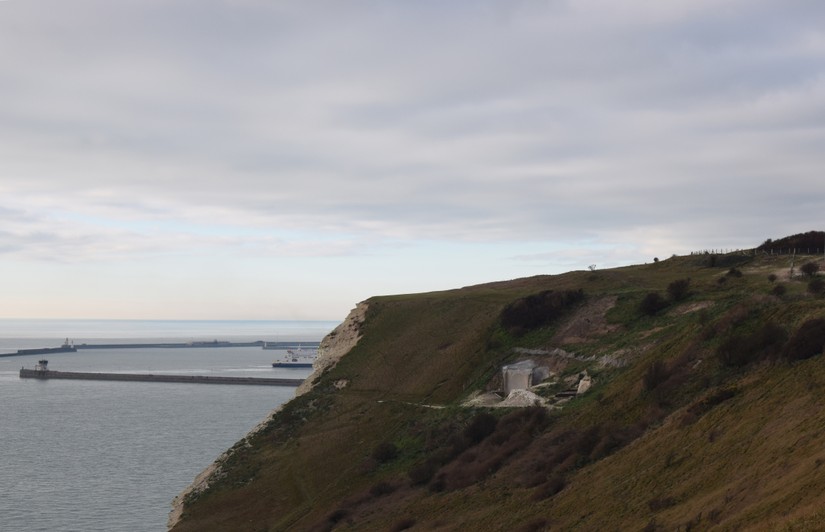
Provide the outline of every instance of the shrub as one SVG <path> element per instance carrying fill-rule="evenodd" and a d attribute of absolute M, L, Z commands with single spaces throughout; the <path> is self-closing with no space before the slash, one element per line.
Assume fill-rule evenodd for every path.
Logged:
<path fill-rule="evenodd" d="M 649 292 L 642 300 L 638 309 L 645 315 L 654 315 L 667 306 L 667 303 L 661 295 L 655 292 Z"/>
<path fill-rule="evenodd" d="M 800 267 L 800 271 L 805 275 L 809 277 L 813 277 L 819 270 L 819 265 L 814 262 L 807 262 Z"/>
<path fill-rule="evenodd" d="M 763 351 L 767 349 L 771 351 L 778 351 L 788 339 L 787 331 L 779 325 L 773 322 L 768 322 L 756 332 L 753 336 L 754 345 Z"/>
<path fill-rule="evenodd" d="M 686 298 L 689 292 L 690 278 L 680 279 L 672 282 L 668 285 L 667 290 L 670 297 L 673 301 L 680 301 Z"/>
<path fill-rule="evenodd" d="M 819 277 L 811 278 L 811 279 L 808 283 L 807 288 L 808 292 L 815 295 L 821 295 L 825 289 L 825 280 Z"/>
<path fill-rule="evenodd" d="M 643 378 L 643 386 L 646 391 L 653 391 L 658 385 L 658 384 L 666 380 L 670 376 L 665 363 L 661 360 L 657 359 L 650 364 Z"/>
<path fill-rule="evenodd" d="M 537 433 L 544 429 L 548 420 L 547 411 L 545 408 L 538 406 L 533 406 L 516 410 L 505 415 L 499 422 L 496 428 L 496 433 L 503 433 L 510 434 L 517 430 L 524 430 L 531 434 Z"/>
<path fill-rule="evenodd" d="M 588 456 L 589 461 L 594 462 L 612 454 L 628 443 L 634 440 L 642 434 L 643 430 L 633 426 L 622 427 L 615 423 L 608 422 L 601 427 L 601 434 L 598 442 Z"/>
<path fill-rule="evenodd" d="M 371 495 L 375 497 L 379 497 L 393 493 L 396 489 L 396 487 L 389 483 L 385 481 L 381 481 L 373 485 L 369 490 Z"/>
<path fill-rule="evenodd" d="M 728 366 L 743 366 L 756 361 L 772 358 L 781 352 L 787 338 L 787 334 L 784 328 L 772 322 L 768 322 L 751 334 L 733 334 L 717 348 L 717 355 L 722 363 Z"/>
<path fill-rule="evenodd" d="M 693 421 L 706 413 L 716 406 L 734 397 L 739 394 L 739 389 L 735 387 L 729 387 L 717 390 L 700 401 L 693 404 L 687 409 L 687 413 L 694 418 Z"/>
<path fill-rule="evenodd" d="M 825 318 L 815 318 L 808 320 L 801 325 L 788 342 L 784 350 L 784 356 L 789 360 L 800 360 L 810 358 L 822 353 L 825 346 Z"/>
<path fill-rule="evenodd" d="M 350 515 L 350 511 L 344 508 L 338 508 L 327 516 L 327 521 L 332 524 L 338 523 L 345 519 Z"/>
<path fill-rule="evenodd" d="M 415 519 L 409 518 L 405 518 L 400 521 L 393 526 L 390 530 L 390 532 L 400 532 L 412 528 L 416 523 Z"/>
<path fill-rule="evenodd" d="M 437 468 L 437 464 L 430 460 L 424 462 L 413 467 L 408 473 L 408 475 L 413 485 L 421 485 L 429 482 L 435 474 Z"/>
<path fill-rule="evenodd" d="M 738 268 L 732 267 L 734 268 L 730 268 L 726 275 L 729 277 L 733 277 L 738 278 L 742 277 L 742 273 Z"/>
<path fill-rule="evenodd" d="M 464 431 L 464 435 L 473 443 L 476 444 L 480 442 L 495 431 L 496 427 L 498 421 L 496 417 L 489 413 L 484 412 L 479 414 L 474 417 Z"/>
<path fill-rule="evenodd" d="M 566 484 L 564 477 L 557 473 L 552 476 L 534 492 L 533 496 L 531 497 L 533 501 L 540 501 L 551 497 L 563 490 Z"/>
<path fill-rule="evenodd" d="M 568 309 L 585 298 L 582 289 L 559 291 L 548 290 L 522 298 L 510 304 L 502 311 L 501 320 L 503 326 L 512 334 L 521 335 L 531 330 L 547 325 L 562 315 Z"/>
<path fill-rule="evenodd" d="M 371 457 L 380 463 L 388 462 L 396 458 L 398 454 L 398 449 L 396 445 L 390 442 L 381 442 L 374 448 Z"/>
<path fill-rule="evenodd" d="M 786 293 L 787 289 L 786 289 L 785 285 L 779 284 L 774 286 L 771 292 L 775 295 L 778 296 L 782 296 Z"/>
<path fill-rule="evenodd" d="M 773 283 L 774 282 L 777 280 L 777 275 L 772 273 L 770 274 L 769 274 L 767 278 L 769 282 Z"/>
<path fill-rule="evenodd" d="M 494 432 L 480 441 L 476 447 L 465 449 L 463 453 L 457 454 L 449 461 L 442 459 L 438 461 L 432 455 L 430 460 L 440 466 L 429 485 L 431 491 L 450 491 L 463 488 L 479 482 L 493 474 L 514 457 L 521 456 L 523 451 L 529 447 L 537 436 L 544 430 L 548 421 L 547 410 L 542 407 L 528 407 L 515 410 L 505 415 L 495 424 Z M 485 415 L 477 416 L 479 430 L 476 434 L 480 436 L 493 426 Z M 462 434 L 463 438 L 469 442 L 469 436 Z"/>

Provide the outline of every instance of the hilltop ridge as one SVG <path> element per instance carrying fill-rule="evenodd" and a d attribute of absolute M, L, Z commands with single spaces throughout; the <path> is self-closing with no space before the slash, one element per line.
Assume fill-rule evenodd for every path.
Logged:
<path fill-rule="evenodd" d="M 818 444 L 825 422 L 825 298 L 817 268 L 823 265 L 821 255 L 773 255 L 761 252 L 675 257 L 645 265 L 526 278 L 433 293 L 375 297 L 361 303 L 323 344 L 332 354 L 303 391 L 226 453 L 201 488 L 181 498 L 180 518 L 172 530 L 475 530 L 626 529 L 810 529 L 825 518 L 819 499 L 825 485 L 825 449 Z M 507 407 L 476 406 L 470 399 L 502 390 L 502 366 L 527 359 L 547 369 L 547 376 L 530 389 L 543 406 Z M 578 394 L 565 394 L 584 374 L 591 387 Z"/>

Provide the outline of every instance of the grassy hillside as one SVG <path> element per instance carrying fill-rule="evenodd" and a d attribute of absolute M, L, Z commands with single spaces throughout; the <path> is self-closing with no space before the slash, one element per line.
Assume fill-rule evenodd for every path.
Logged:
<path fill-rule="evenodd" d="M 678 257 L 634 267 L 522 279 L 435 293 L 369 299 L 360 341 L 336 366 L 319 377 L 312 391 L 291 401 L 261 431 L 236 445 L 207 491 L 189 497 L 176 531 L 231 530 L 599 530 L 752 529 L 815 530 L 825 518 L 820 499 L 825 487 L 825 446 L 820 443 L 825 426 L 825 363 L 821 357 L 825 335 L 825 306 L 818 274 L 800 276 L 800 266 L 820 257 L 731 255 Z M 521 408 L 469 407 L 467 399 L 501 386 L 500 366 L 529 357 L 557 373 L 535 391 L 552 405 Z M 593 388 L 571 399 L 556 400 L 555 393 L 569 388 L 585 370 L 593 379 Z M 788 278 L 792 259 L 797 277 Z"/>

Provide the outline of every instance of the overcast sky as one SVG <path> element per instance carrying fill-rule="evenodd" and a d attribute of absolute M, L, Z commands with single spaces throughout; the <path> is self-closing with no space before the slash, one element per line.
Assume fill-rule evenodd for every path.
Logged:
<path fill-rule="evenodd" d="M 754 247 L 766 239 L 822 228 L 825 199 L 825 3 L 818 0 L 504 0 L 500 1 L 6 0 L 0 8 L 0 317 L 239 319 L 342 319 L 354 304 L 373 295 L 437 290 L 540 274 L 641 263 L 702 249 Z"/>

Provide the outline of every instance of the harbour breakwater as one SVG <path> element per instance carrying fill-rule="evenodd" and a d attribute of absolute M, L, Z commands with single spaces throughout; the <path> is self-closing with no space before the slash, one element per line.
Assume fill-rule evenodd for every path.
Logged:
<path fill-rule="evenodd" d="M 217 376 L 182 375 L 134 374 L 109 373 L 65 372 L 61 371 L 29 369 L 21 368 L 20 373 L 20 378 L 38 379 L 42 380 L 57 379 L 147 382 L 185 383 L 206 384 L 262 385 L 273 386 L 289 386 L 296 387 L 300 385 L 304 379 Z"/>
<path fill-rule="evenodd" d="M 0 354 L 0 357 L 9 357 L 74 352 L 81 350 L 104 349 L 189 348 L 201 348 L 254 347 L 277 350 L 297 349 L 302 347 L 317 348 L 321 342 L 271 342 L 262 340 L 249 342 L 235 342 L 212 340 L 214 341 L 174 342 L 146 343 L 131 343 L 79 344 L 65 344 L 59 347 L 51 347 L 31 349 L 21 349 L 13 353 Z"/>
<path fill-rule="evenodd" d="M 214 340 L 210 341 L 177 342 L 145 343 L 137 343 L 73 344 L 73 347 L 78 350 L 95 349 L 121 349 L 144 348 L 212 348 L 235 347 L 259 347 L 269 349 L 296 349 L 302 347 L 317 348 L 321 342 L 274 342 L 261 340 L 248 342 L 237 342 Z"/>
<path fill-rule="evenodd" d="M 77 348 L 70 346 L 60 346 L 62 347 L 46 348 L 20 349 L 16 353 L 0 354 L 0 357 L 25 356 L 34 355 L 51 354 L 55 353 L 76 352 Z"/>
<path fill-rule="evenodd" d="M 246 342 L 232 342 L 215 340 L 213 341 L 204 341 L 180 343 L 176 343 L 172 342 L 168 343 L 118 343 L 96 344 L 75 344 L 74 346 L 77 350 L 98 349 L 122 349 L 145 348 L 207 348 L 230 347 L 262 347 L 267 343 L 262 341 Z"/>

